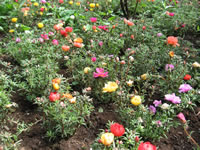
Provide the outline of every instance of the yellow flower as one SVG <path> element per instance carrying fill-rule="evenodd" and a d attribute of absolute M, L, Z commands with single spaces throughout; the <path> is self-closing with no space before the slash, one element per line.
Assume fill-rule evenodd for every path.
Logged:
<path fill-rule="evenodd" d="M 12 33 L 16 30 L 12 29 L 8 31 L 10 32 L 8 33 Z"/>
<path fill-rule="evenodd" d="M 103 135 L 102 133 L 101 140 L 102 144 L 105 144 L 103 145 L 108 146 L 113 143 L 114 139 L 114 134 L 112 133 L 104 133 Z"/>
<path fill-rule="evenodd" d="M 37 7 L 38 5 L 39 7 L 39 3 L 35 2 L 33 5 Z"/>
<path fill-rule="evenodd" d="M 90 11 L 93 11 L 95 9 L 90 8 Z"/>
<path fill-rule="evenodd" d="M 43 12 L 40 12 L 41 17 L 43 14 Z"/>
<path fill-rule="evenodd" d="M 13 18 L 10 20 L 14 23 L 16 23 L 18 19 L 19 18 Z"/>
<path fill-rule="evenodd" d="M 191 65 L 195 68 L 200 68 L 200 64 L 197 62 L 195 62 Z"/>
<path fill-rule="evenodd" d="M 90 5 L 88 5 L 92 8 L 95 8 L 95 3 L 90 3 Z"/>
<path fill-rule="evenodd" d="M 142 76 L 141 74 L 141 78 L 142 80 L 146 80 L 148 75 L 147 74 L 143 74 Z"/>
<path fill-rule="evenodd" d="M 112 82 L 110 80 L 107 84 L 106 83 L 104 88 L 103 89 L 104 94 L 105 93 L 108 92 L 113 92 L 117 90 L 118 86 L 116 82 Z"/>
<path fill-rule="evenodd" d="M 80 6 L 80 2 L 76 2 L 76 5 L 79 6 Z"/>
<path fill-rule="evenodd" d="M 96 7 L 99 7 L 99 4 L 97 2 Z"/>
<path fill-rule="evenodd" d="M 136 106 L 140 105 L 142 100 L 141 101 L 141 97 L 139 96 L 133 96 L 131 99 L 131 103 Z"/>
<path fill-rule="evenodd" d="M 107 63 L 103 62 L 102 63 L 103 66 L 107 66 Z"/>
<path fill-rule="evenodd" d="M 169 55 L 172 59 L 174 57 L 174 53 L 175 52 L 171 51 L 170 50 Z"/>
<path fill-rule="evenodd" d="M 90 67 L 85 67 L 84 69 L 84 73 L 87 74 L 88 74 L 91 69 Z"/>
<path fill-rule="evenodd" d="M 38 23 L 38 28 L 43 28 L 44 26 L 44 24 L 42 23 Z"/>
<path fill-rule="evenodd" d="M 53 83 L 53 86 L 54 90 L 59 90 L 59 84 L 57 83 Z"/>
<path fill-rule="evenodd" d="M 73 1 L 69 1 L 69 4 L 72 5 L 73 3 Z"/>

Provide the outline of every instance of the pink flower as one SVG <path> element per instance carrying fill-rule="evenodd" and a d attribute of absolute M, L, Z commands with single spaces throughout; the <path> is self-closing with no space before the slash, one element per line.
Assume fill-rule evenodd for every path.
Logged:
<path fill-rule="evenodd" d="M 93 77 L 95 78 L 102 77 L 103 78 L 108 77 L 108 72 L 104 72 L 104 69 L 102 68 L 96 68 L 96 72 L 93 72 Z"/>
<path fill-rule="evenodd" d="M 47 3 L 46 2 L 46 0 L 41 0 L 40 2 L 43 4 Z"/>
<path fill-rule="evenodd" d="M 108 30 L 106 25 L 102 26 L 98 26 L 98 28 L 103 30 L 106 31 Z"/>
<path fill-rule="evenodd" d="M 96 61 L 96 57 L 92 57 L 91 59 L 93 63 L 94 62 Z"/>
<path fill-rule="evenodd" d="M 20 38 L 16 38 L 16 43 L 20 43 L 21 41 L 21 39 Z"/>
<path fill-rule="evenodd" d="M 91 20 L 91 22 L 95 23 L 97 20 L 98 19 L 93 17 L 89 19 Z"/>
<path fill-rule="evenodd" d="M 42 38 L 40 38 L 38 39 L 40 43 L 43 43 L 44 41 L 44 39 Z"/>
<path fill-rule="evenodd" d="M 49 40 L 49 38 L 47 34 L 41 34 L 41 37 L 46 40 Z"/>
<path fill-rule="evenodd" d="M 169 94 L 165 95 L 165 100 L 167 100 L 175 104 L 177 104 L 181 103 L 181 99 L 177 96 L 176 97 L 175 93 L 171 94 Z"/>
<path fill-rule="evenodd" d="M 169 13 L 169 16 L 174 16 L 176 14 L 172 13 Z"/>
<path fill-rule="evenodd" d="M 179 113 L 177 116 L 185 125 L 186 121 L 185 117 L 183 113 Z"/>
<path fill-rule="evenodd" d="M 157 127 L 163 126 L 162 125 L 162 123 L 159 119 L 157 122 L 156 120 Z"/>
<path fill-rule="evenodd" d="M 188 84 L 184 84 L 180 85 L 179 89 L 179 93 L 184 93 L 189 91 L 193 88 Z"/>
<path fill-rule="evenodd" d="M 103 42 L 101 41 L 98 43 L 101 48 L 103 46 Z"/>
<path fill-rule="evenodd" d="M 52 32 L 47 33 L 50 35 L 48 36 L 51 36 L 55 34 Z"/>
<path fill-rule="evenodd" d="M 58 45 L 59 44 L 58 40 L 54 39 L 52 41 L 53 46 L 54 45 Z"/>

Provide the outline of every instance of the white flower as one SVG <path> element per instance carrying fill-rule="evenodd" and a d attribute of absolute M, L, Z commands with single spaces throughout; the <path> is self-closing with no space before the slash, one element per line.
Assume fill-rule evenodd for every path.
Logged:
<path fill-rule="evenodd" d="M 161 105 L 161 108 L 164 110 L 169 109 L 170 105 L 166 103 L 165 103 Z"/>
<path fill-rule="evenodd" d="M 197 62 L 195 62 L 191 65 L 195 68 L 200 68 L 200 64 Z"/>
<path fill-rule="evenodd" d="M 71 14 L 70 19 L 75 19 L 75 17 L 76 16 L 72 15 Z"/>
<path fill-rule="evenodd" d="M 133 82 L 134 81 L 130 80 L 126 82 L 128 86 L 132 86 Z"/>

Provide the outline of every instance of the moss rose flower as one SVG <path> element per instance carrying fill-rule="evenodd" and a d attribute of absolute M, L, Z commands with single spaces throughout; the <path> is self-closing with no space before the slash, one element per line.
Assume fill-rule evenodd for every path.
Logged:
<path fill-rule="evenodd" d="M 115 123 L 111 125 L 110 128 L 111 132 L 116 136 L 118 137 L 122 136 L 125 132 L 125 130 L 123 126 L 124 125 L 117 124 L 119 123 Z"/>

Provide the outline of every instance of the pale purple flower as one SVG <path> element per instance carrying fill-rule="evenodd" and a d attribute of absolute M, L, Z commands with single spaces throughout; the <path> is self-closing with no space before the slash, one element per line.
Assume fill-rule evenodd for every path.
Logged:
<path fill-rule="evenodd" d="M 175 104 L 177 104 L 181 103 L 181 101 L 180 97 L 176 96 L 174 92 L 173 94 L 169 94 L 165 95 L 165 100 L 169 101 Z"/>
<path fill-rule="evenodd" d="M 159 119 L 157 122 L 156 120 L 157 127 L 163 126 L 162 125 L 162 123 Z"/>
<path fill-rule="evenodd" d="M 20 43 L 21 41 L 21 39 L 17 37 L 16 39 L 16 43 Z"/>
<path fill-rule="evenodd" d="M 153 105 L 154 103 L 155 107 L 157 107 L 162 104 L 162 103 L 161 99 L 160 101 L 156 100 L 154 100 Z"/>
<path fill-rule="evenodd" d="M 180 113 L 176 116 L 184 123 L 186 123 L 186 121 L 185 117 L 183 113 Z"/>
<path fill-rule="evenodd" d="M 54 45 L 58 45 L 59 44 L 58 40 L 54 39 L 52 41 L 53 46 Z"/>
<path fill-rule="evenodd" d="M 179 93 L 184 93 L 189 91 L 193 88 L 188 84 L 184 84 L 180 85 L 179 89 Z"/>
<path fill-rule="evenodd" d="M 101 48 L 103 46 L 103 42 L 101 41 L 98 43 Z"/>
<path fill-rule="evenodd" d="M 96 72 L 93 72 L 93 77 L 95 78 L 102 77 L 103 78 L 108 77 L 108 72 L 104 72 L 104 69 L 102 68 L 96 68 Z"/>
<path fill-rule="evenodd" d="M 160 37 L 164 34 L 161 33 L 157 33 L 157 37 Z"/>
<path fill-rule="evenodd" d="M 96 62 L 97 57 L 96 59 L 96 57 L 92 57 L 91 60 L 92 62 Z"/>
<path fill-rule="evenodd" d="M 149 106 L 149 111 L 153 114 L 157 113 L 156 112 L 156 108 L 152 105 Z"/>
<path fill-rule="evenodd" d="M 174 69 L 174 65 L 170 64 L 166 64 L 165 67 L 165 71 L 172 71 Z"/>

